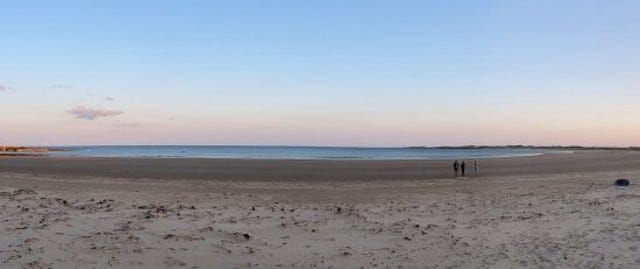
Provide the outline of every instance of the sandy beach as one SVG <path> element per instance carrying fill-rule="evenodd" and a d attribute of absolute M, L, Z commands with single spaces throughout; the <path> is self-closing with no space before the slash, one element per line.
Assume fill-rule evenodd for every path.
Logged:
<path fill-rule="evenodd" d="M 482 159 L 479 174 L 468 167 L 468 177 L 453 179 L 449 160 L 417 161 L 346 161 L 167 159 L 0 157 L 0 268 L 399 268 L 640 268 L 640 151 L 577 151 L 573 154 L 550 154 L 542 156 Z M 613 183 L 618 177 L 631 179 L 630 187 L 616 187 Z"/>

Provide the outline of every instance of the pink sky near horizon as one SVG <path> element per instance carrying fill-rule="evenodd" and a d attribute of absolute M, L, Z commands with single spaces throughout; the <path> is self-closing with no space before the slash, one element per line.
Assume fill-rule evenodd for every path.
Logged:
<path fill-rule="evenodd" d="M 0 93 L 1 97 L 38 100 L 31 103 L 8 103 L 0 107 L 1 144 L 41 145 L 164 144 L 259 145 L 375 146 L 505 145 L 510 144 L 608 146 L 640 146 L 640 125 L 637 120 L 640 110 L 634 103 L 634 98 L 581 98 L 580 102 L 566 103 L 552 100 L 531 102 L 530 98 L 487 96 L 483 99 L 463 100 L 458 104 L 449 100 L 438 102 L 425 102 L 421 99 L 391 98 L 375 100 L 362 100 L 356 103 L 328 102 L 303 104 L 248 99 L 244 104 L 224 101 L 214 105 L 208 105 L 211 101 L 190 102 L 148 98 L 143 102 L 133 93 L 133 97 L 123 94 L 113 97 L 96 93 L 81 97 L 69 98 L 65 95 L 82 96 L 82 90 L 69 90 L 64 94 L 26 90 Z M 78 117 L 78 112 L 91 114 Z M 78 110 L 80 103 L 85 108 Z"/>
<path fill-rule="evenodd" d="M 23 117 L 0 117 L 0 125 L 4 127 L 0 135 L 0 143 L 30 145 L 92 145 L 115 144 L 142 145 L 153 144 L 256 145 L 376 146 L 391 146 L 488 145 L 523 144 L 544 145 L 632 146 L 640 145 L 640 125 L 634 124 L 636 114 L 626 110 L 612 111 L 584 108 L 579 116 L 551 109 L 544 111 L 499 108 L 476 113 L 455 108 L 437 107 L 430 109 L 424 109 L 393 107 L 394 114 L 384 114 L 379 107 L 367 108 L 322 107 L 303 109 L 248 109 L 242 112 L 227 109 L 201 110 L 199 116 L 179 111 L 168 113 L 158 111 L 151 113 L 139 108 L 124 109 L 123 114 L 102 117 L 91 120 L 77 119 L 66 111 L 41 109 Z"/>

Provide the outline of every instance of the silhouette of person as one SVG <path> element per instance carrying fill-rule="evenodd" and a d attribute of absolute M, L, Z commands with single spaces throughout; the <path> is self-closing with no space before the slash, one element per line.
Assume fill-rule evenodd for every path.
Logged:
<path fill-rule="evenodd" d="M 477 173 L 478 173 L 479 167 L 479 162 L 476 160 L 474 160 L 474 172 Z"/>
<path fill-rule="evenodd" d="M 466 176 L 465 175 L 465 163 L 463 160 L 460 165 L 461 173 L 462 177 Z"/>
<path fill-rule="evenodd" d="M 459 164 L 457 160 L 455 160 L 454 164 L 453 162 L 453 167 L 455 175 L 455 177 L 458 177 L 458 174 Z"/>

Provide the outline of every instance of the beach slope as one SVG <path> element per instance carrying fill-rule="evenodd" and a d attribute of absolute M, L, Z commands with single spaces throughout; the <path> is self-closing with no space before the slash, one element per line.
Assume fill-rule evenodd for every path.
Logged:
<path fill-rule="evenodd" d="M 227 160 L 135 160 L 127 164 L 119 159 L 96 159 L 4 158 L 0 162 L 0 268 L 293 268 L 416 268 L 531 268 L 635 268 L 640 266 L 640 198 L 638 153 L 630 152 L 583 152 L 572 155 L 493 159 L 483 160 L 481 173 L 453 180 L 447 172 L 432 172 L 431 169 L 448 169 L 449 161 L 422 162 L 386 161 L 377 163 L 284 161 L 276 162 Z M 632 179 L 630 187 L 615 187 L 612 182 L 618 178 Z M 172 161 L 176 171 L 164 173 L 165 161 Z M 206 167 L 198 173 L 190 170 L 198 167 Z M 367 174 L 378 177 L 366 181 Z M 160 171 L 142 171 L 153 167 Z M 347 171 L 350 164 L 355 171 Z"/>

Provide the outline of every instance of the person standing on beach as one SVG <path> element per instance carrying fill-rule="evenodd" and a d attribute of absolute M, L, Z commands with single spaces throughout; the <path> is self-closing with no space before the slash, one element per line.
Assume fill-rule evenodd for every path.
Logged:
<path fill-rule="evenodd" d="M 461 173 L 462 177 L 466 176 L 465 175 L 465 163 L 463 160 L 460 165 Z"/>
<path fill-rule="evenodd" d="M 474 173 L 478 174 L 479 164 L 477 160 L 474 160 Z"/>
<path fill-rule="evenodd" d="M 457 160 L 455 160 L 454 164 L 453 162 L 453 167 L 455 175 L 455 177 L 458 177 L 458 174 L 459 164 Z"/>

